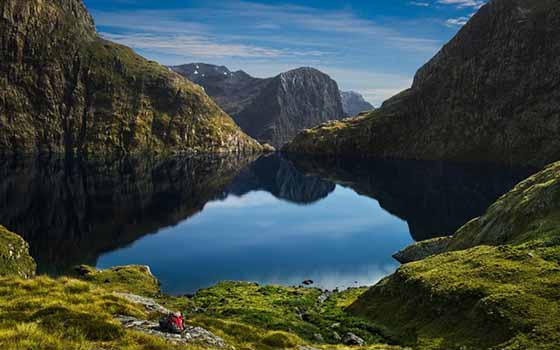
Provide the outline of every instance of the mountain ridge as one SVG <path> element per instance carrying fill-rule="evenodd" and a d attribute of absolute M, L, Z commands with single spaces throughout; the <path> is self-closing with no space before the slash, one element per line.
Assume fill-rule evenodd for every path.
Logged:
<path fill-rule="evenodd" d="M 50 153 L 105 154 L 201 152 L 217 153 L 261 150 L 260 146 L 240 131 L 233 121 L 207 96 L 201 88 L 162 66 L 139 56 L 129 48 L 100 38 L 95 29 L 94 21 L 81 0 L 29 1 L 3 0 L 0 5 L 0 87 L 0 153 Z"/>
<path fill-rule="evenodd" d="M 226 67 L 200 63 L 191 63 L 170 68 L 196 83 L 204 87 L 205 91 L 229 114 L 245 132 L 261 142 L 271 144 L 276 147 L 280 147 L 294 137 L 300 130 L 317 125 L 328 120 L 339 119 L 345 116 L 337 83 L 324 73 L 311 67 L 302 67 L 281 73 L 271 78 L 255 78 L 243 71 L 232 72 Z"/>
<path fill-rule="evenodd" d="M 450 42 L 444 46 L 438 54 L 417 72 L 412 87 L 385 101 L 380 109 L 358 118 L 323 125 L 300 133 L 284 150 L 299 153 L 353 155 L 383 158 L 499 162 L 540 165 L 560 159 L 560 58 L 560 3 L 550 0 L 493 0 L 481 8 Z"/>

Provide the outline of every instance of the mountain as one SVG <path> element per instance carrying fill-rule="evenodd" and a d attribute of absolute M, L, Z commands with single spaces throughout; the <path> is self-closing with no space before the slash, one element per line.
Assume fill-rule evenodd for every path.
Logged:
<path fill-rule="evenodd" d="M 240 131 L 233 121 L 204 93 L 203 89 L 157 63 L 148 61 L 137 55 L 129 48 L 104 40 L 98 36 L 92 19 L 81 0 L 24 1 L 2 0 L 0 4 L 0 138 L 0 153 L 48 152 L 90 154 L 124 154 L 144 152 L 166 153 L 175 152 L 223 152 L 260 150 L 260 145 Z"/>
<path fill-rule="evenodd" d="M 313 68 L 301 68 L 289 71 L 272 78 L 262 79 L 252 77 L 243 71 L 231 72 L 225 67 L 216 66 L 198 63 L 169 67 L 194 82 L 203 86 L 205 90 L 237 123 L 246 133 L 264 143 L 268 143 L 276 147 L 280 147 L 291 140 L 301 130 L 318 125 L 325 121 L 342 118 L 344 113 L 337 83 L 327 75 Z"/>
<path fill-rule="evenodd" d="M 374 110 L 374 106 L 367 102 L 362 95 L 356 92 L 352 91 L 340 91 L 341 99 L 344 113 L 348 116 L 355 116 L 363 112 Z"/>
<path fill-rule="evenodd" d="M 389 330 L 394 340 L 402 345 L 414 348 L 443 350 L 452 349 L 556 349 L 560 343 L 560 231 L 560 163 L 555 163 L 519 184 L 511 191 L 499 199 L 480 217 L 467 223 L 451 237 L 437 240 L 446 242 L 446 247 L 437 254 L 403 266 L 364 293 L 346 311 L 370 320 L 375 324 Z M 426 241 L 413 246 L 427 246 Z"/>
<path fill-rule="evenodd" d="M 492 0 L 480 9 L 449 43 L 430 61 L 416 73 L 412 87 L 385 102 L 380 109 L 358 118 L 327 124 L 302 132 L 285 149 L 290 152 L 325 154 L 339 154 L 393 158 L 507 162 L 539 165 L 560 159 L 560 2 L 553 0 Z"/>

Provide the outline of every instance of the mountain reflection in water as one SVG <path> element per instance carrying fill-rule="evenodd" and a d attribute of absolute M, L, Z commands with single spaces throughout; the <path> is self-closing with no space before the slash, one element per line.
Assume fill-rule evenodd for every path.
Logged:
<path fill-rule="evenodd" d="M 176 157 L 168 159 L 136 158 L 108 162 L 60 159 L 5 159 L 0 167 L 0 224 L 20 234 L 28 241 L 41 273 L 62 274 L 83 263 L 103 267 L 126 264 L 149 264 L 162 282 L 164 290 L 172 293 L 189 292 L 224 279 L 244 279 L 265 283 L 298 284 L 304 279 L 313 278 L 319 286 L 330 288 L 372 283 L 397 268 L 390 254 L 415 240 L 450 234 L 467 221 L 481 214 L 498 197 L 528 175 L 531 170 L 485 165 L 450 164 L 435 162 L 389 161 L 293 157 L 286 159 L 278 154 L 256 159 L 242 157 Z"/>

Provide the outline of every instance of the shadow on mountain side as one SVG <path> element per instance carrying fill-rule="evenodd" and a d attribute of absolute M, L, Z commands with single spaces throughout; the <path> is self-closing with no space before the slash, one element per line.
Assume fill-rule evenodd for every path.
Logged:
<path fill-rule="evenodd" d="M 370 160 L 364 159 L 319 157 L 287 155 L 295 167 L 303 173 L 319 177 L 353 189 L 358 193 L 376 199 L 385 210 L 407 222 L 413 239 L 417 241 L 451 234 L 468 221 L 483 214 L 494 201 L 532 173 L 536 169 L 484 164 L 457 163 L 424 161 Z"/>

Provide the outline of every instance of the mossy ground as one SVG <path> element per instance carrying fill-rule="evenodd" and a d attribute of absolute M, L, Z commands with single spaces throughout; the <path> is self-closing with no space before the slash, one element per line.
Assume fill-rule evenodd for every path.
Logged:
<path fill-rule="evenodd" d="M 192 315 L 192 322 L 209 329 L 237 344 L 242 344 L 243 348 L 259 348 L 269 346 L 273 343 L 279 343 L 275 347 L 291 347 L 295 344 L 339 344 L 341 340 L 336 338 L 335 332 L 342 336 L 347 332 L 352 332 L 365 339 L 368 344 L 386 343 L 386 339 L 379 333 L 379 329 L 369 322 L 349 315 L 343 310 L 367 289 L 358 288 L 332 294 L 325 302 L 320 303 L 319 298 L 324 292 L 314 288 L 270 286 L 261 286 L 256 284 L 240 282 L 223 282 L 211 288 L 199 291 L 192 299 L 193 305 L 200 310 Z M 321 335 L 324 341 L 317 341 L 316 335 Z"/>
<path fill-rule="evenodd" d="M 423 349 L 516 349 L 558 349 L 560 339 L 560 163 L 555 163 L 521 183 L 491 206 L 485 215 L 468 223 L 446 242 L 448 252 L 402 266 L 395 274 L 387 278 L 360 297 L 347 311 L 384 325 L 396 341 Z"/>
<path fill-rule="evenodd" d="M 136 332 L 123 329 L 119 323 L 113 320 L 114 315 L 126 315 L 142 318 L 148 317 L 143 308 L 117 296 L 107 289 L 88 282 L 67 278 L 53 279 L 42 276 L 27 280 L 4 277 L 0 279 L 0 350 L 35 350 L 128 349 L 165 350 L 178 348 L 159 339 Z"/>
<path fill-rule="evenodd" d="M 295 348 L 300 345 L 335 348 L 341 346 L 340 341 L 333 337 L 334 331 L 343 334 L 350 331 L 364 338 L 370 345 L 368 349 L 377 349 L 377 344 L 386 342 L 376 327 L 367 322 L 346 314 L 343 309 L 367 289 L 354 289 L 332 294 L 323 304 L 317 301 L 323 292 L 319 289 L 296 287 L 264 286 L 241 282 L 223 282 L 211 288 L 201 290 L 192 297 L 172 297 L 160 293 L 158 281 L 142 266 L 126 266 L 101 271 L 83 265 L 80 269 L 81 280 L 66 277 L 57 279 L 41 276 L 29 280 L 10 277 L 0 278 L 0 349 L 35 349 L 39 350 L 98 349 L 174 349 L 175 347 L 155 337 L 124 329 L 113 318 L 118 315 L 132 316 L 140 319 L 157 320 L 161 315 L 147 312 L 143 307 L 125 300 L 113 292 L 126 292 L 154 298 L 160 304 L 172 310 L 180 310 L 187 315 L 189 324 L 203 327 L 222 337 L 237 349 L 264 349 Z M 319 333 L 325 340 L 320 342 L 314 337 Z"/>

